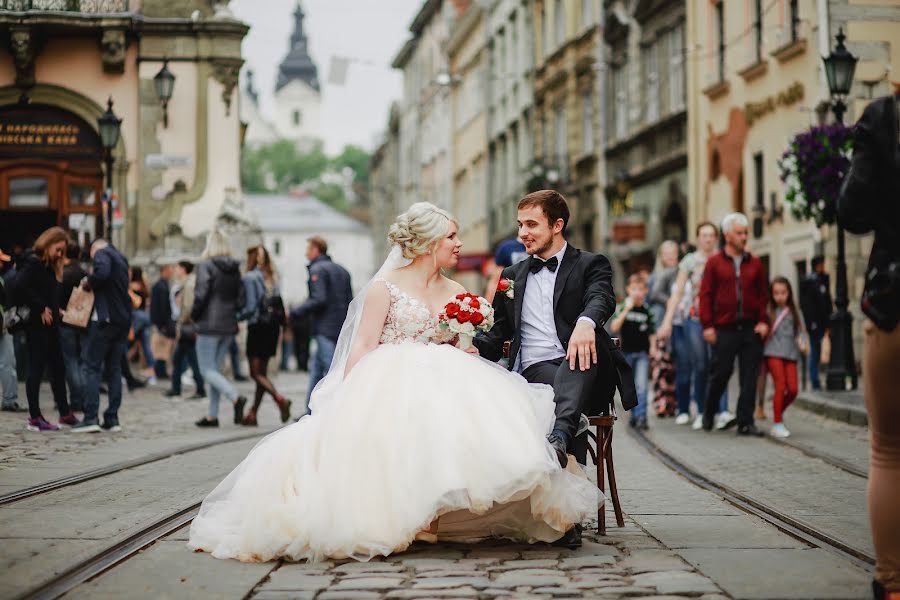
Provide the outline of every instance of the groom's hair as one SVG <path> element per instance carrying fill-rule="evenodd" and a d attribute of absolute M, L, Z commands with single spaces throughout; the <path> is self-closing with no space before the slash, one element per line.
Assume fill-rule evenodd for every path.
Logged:
<path fill-rule="evenodd" d="M 518 209 L 533 207 L 540 207 L 542 211 L 548 219 L 551 226 L 559 219 L 563 219 L 563 226 L 562 233 L 565 234 L 570 215 L 569 209 L 565 198 L 557 191 L 548 189 L 530 193 L 520 200 L 518 204 Z"/>

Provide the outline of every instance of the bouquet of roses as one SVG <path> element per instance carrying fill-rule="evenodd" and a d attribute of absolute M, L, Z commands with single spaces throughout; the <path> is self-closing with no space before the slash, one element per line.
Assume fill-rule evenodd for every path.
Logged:
<path fill-rule="evenodd" d="M 459 347 L 465 350 L 472 346 L 472 341 L 476 333 L 489 331 L 494 323 L 492 306 L 485 298 L 467 293 L 457 295 L 446 304 L 439 316 L 439 326 L 444 330 L 448 330 L 459 335 Z"/>

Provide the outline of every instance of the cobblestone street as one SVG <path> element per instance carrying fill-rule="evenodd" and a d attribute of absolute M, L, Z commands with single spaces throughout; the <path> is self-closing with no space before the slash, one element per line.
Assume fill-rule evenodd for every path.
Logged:
<path fill-rule="evenodd" d="M 585 544 L 573 551 L 542 544 L 528 546 L 500 541 L 469 545 L 415 543 L 407 552 L 367 563 L 346 562 L 245 564 L 220 560 L 186 549 L 187 527 L 178 528 L 129 559 L 64 595 L 68 598 L 251 598 L 255 599 L 496 598 L 652 598 L 657 600 L 747 598 L 867 598 L 870 575 L 862 568 L 784 532 L 686 480 L 658 461 L 619 421 L 614 445 L 619 493 L 626 515 L 626 527 L 616 528 L 610 504 L 606 537 L 596 534 L 596 520 L 585 523 Z M 204 413 L 207 402 L 163 399 L 161 387 L 154 387 L 127 394 L 120 415 L 124 430 L 115 434 L 38 434 L 24 431 L 24 416 L 0 412 L 0 493 L 6 494 L 35 485 L 154 454 L 182 450 L 173 456 L 0 505 L 0 561 L 6 574 L 0 583 L 0 597 L 17 597 L 168 514 L 201 500 L 266 432 L 280 425 L 275 406 L 268 398 L 261 409 L 259 430 L 233 426 L 227 417 L 219 430 L 198 430 L 192 422 Z M 865 509 L 865 480 L 809 454 L 818 450 L 864 472 L 867 465 L 866 429 L 795 409 L 788 416 L 794 448 L 765 439 L 736 438 L 732 432 L 703 433 L 676 426 L 672 420 L 652 419 L 648 439 L 703 474 L 759 501 L 773 505 L 861 550 L 871 552 Z M 305 392 L 306 375 L 280 373 L 275 384 L 298 405 Z M 185 450 L 189 446 L 215 442 L 219 445 Z"/>

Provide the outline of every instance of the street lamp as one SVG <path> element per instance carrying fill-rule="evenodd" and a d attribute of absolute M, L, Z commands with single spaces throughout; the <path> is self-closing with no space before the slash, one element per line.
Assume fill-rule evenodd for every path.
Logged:
<path fill-rule="evenodd" d="M 832 348 L 825 386 L 830 390 L 846 390 L 846 377 L 850 375 L 853 389 L 857 387 L 857 380 L 852 335 L 852 316 L 847 309 L 849 305 L 844 233 L 843 227 L 837 222 L 837 263 L 835 305 L 835 310 L 830 318 L 831 344 Z M 832 107 L 837 123 L 842 124 L 847 107 L 845 100 L 851 89 L 857 58 L 848 52 L 844 44 L 845 36 L 841 28 L 836 36 L 837 46 L 828 56 L 823 58 L 827 80 L 832 101 Z"/>
<path fill-rule="evenodd" d="M 113 112 L 113 102 L 110 95 L 106 112 L 97 119 L 101 142 L 103 147 L 106 170 L 106 194 L 107 200 L 106 233 L 107 240 L 111 242 L 112 236 L 113 204 L 112 199 L 113 184 L 112 177 L 112 169 L 114 161 L 112 152 L 119 140 L 121 121 Z"/>
<path fill-rule="evenodd" d="M 163 113 L 163 123 L 165 129 L 168 125 L 167 108 L 168 103 L 172 96 L 174 86 L 175 78 L 174 74 L 167 68 L 168 60 L 165 59 L 162 67 L 158 73 L 154 76 L 154 87 L 158 98 L 161 104 Z"/>

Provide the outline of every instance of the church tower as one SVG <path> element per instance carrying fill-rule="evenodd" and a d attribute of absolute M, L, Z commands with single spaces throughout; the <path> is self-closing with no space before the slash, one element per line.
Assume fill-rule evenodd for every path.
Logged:
<path fill-rule="evenodd" d="M 317 141 L 321 139 L 320 124 L 321 95 L 317 68 L 308 53 L 308 42 L 303 25 L 305 16 L 299 0 L 294 13 L 295 22 L 288 53 L 280 65 L 274 98 L 276 107 L 275 124 L 278 135 L 282 138 L 292 140 L 302 149 L 307 150 Z"/>

